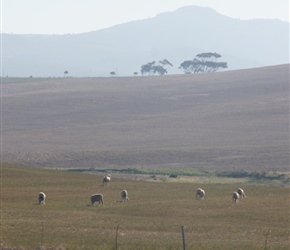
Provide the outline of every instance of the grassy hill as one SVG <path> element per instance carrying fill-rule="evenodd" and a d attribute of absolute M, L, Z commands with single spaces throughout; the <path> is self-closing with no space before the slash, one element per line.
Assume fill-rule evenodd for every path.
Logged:
<path fill-rule="evenodd" d="M 207 74 L 154 76 L 148 77 L 75 78 L 51 78 L 47 79 L 21 78 L 2 78 L 2 161 L 33 166 L 60 168 L 88 168 L 101 169 L 108 168 L 121 169 L 125 168 L 144 169 L 185 169 L 192 168 L 204 171 L 213 170 L 236 171 L 267 171 L 271 170 L 286 171 L 289 167 L 289 64 L 269 67 Z"/>
<path fill-rule="evenodd" d="M 13 165 L 1 163 L 1 249 L 155 249 L 182 249 L 181 226 L 184 225 L 187 249 L 289 249 L 289 188 L 252 185 L 241 186 L 237 183 L 216 184 L 212 183 L 202 184 L 190 183 L 156 182 L 138 181 L 119 179 L 112 175 L 112 182 L 107 186 L 102 187 L 102 176 L 96 175 Z M 105 202 L 103 207 L 91 207 L 90 202 L 90 195 L 98 192 L 103 193 Z M 231 193 L 240 187 L 244 188 L 247 197 L 236 204 L 231 201 Z M 47 197 L 46 206 L 37 205 L 37 196 L 40 191 L 46 192 Z M 205 199 L 201 201 L 195 199 L 195 192 L 198 187 L 202 187 L 206 192 Z M 130 201 L 126 203 L 121 203 L 120 191 L 124 189 L 128 190 Z"/>

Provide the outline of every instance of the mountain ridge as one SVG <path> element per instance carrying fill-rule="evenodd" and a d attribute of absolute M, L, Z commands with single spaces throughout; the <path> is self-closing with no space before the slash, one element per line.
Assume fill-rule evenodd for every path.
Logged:
<path fill-rule="evenodd" d="M 267 19 L 241 20 L 228 17 L 220 14 L 210 8 L 191 6 L 177 9 L 177 11 L 161 13 L 155 17 L 116 25 L 109 28 L 79 34 L 61 35 L 3 35 L 3 65 L 7 76 L 60 76 L 67 69 L 71 76 L 108 76 L 110 71 L 115 71 L 119 75 L 132 75 L 135 71 L 139 72 L 142 65 L 150 61 L 167 59 L 174 64 L 174 69 L 168 68 L 169 74 L 183 73 L 177 69 L 183 61 L 193 59 L 197 53 L 212 51 L 222 54 L 221 60 L 228 62 L 229 70 L 289 63 L 289 36 L 289 23 L 277 20 Z"/>

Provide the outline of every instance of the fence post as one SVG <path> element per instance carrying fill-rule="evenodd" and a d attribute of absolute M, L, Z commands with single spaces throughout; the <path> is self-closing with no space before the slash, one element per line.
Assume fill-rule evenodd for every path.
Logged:
<path fill-rule="evenodd" d="M 119 223 L 116 230 L 116 234 L 115 245 L 116 250 L 118 250 L 118 232 L 120 224 Z"/>
<path fill-rule="evenodd" d="M 40 244 L 42 248 L 43 242 L 44 233 L 44 229 L 43 220 L 42 222 L 42 226 L 41 239 L 41 244 Z"/>
<path fill-rule="evenodd" d="M 183 225 L 181 226 L 182 230 L 182 238 L 183 246 L 183 250 L 186 250 L 185 235 L 184 234 L 184 226 Z"/>
<path fill-rule="evenodd" d="M 267 248 L 267 242 L 269 234 L 271 231 L 270 229 L 269 229 L 265 236 L 265 240 L 264 249 L 266 250 Z"/>

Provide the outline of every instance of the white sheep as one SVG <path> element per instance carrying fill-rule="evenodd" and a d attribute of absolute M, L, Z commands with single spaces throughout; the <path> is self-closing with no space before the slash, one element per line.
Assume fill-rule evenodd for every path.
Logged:
<path fill-rule="evenodd" d="M 203 200 L 205 195 L 205 191 L 203 189 L 199 188 L 198 188 L 196 192 L 196 199 L 200 199 Z"/>
<path fill-rule="evenodd" d="M 128 193 L 127 190 L 123 190 L 122 192 L 121 190 L 121 197 L 123 202 L 129 201 Z"/>
<path fill-rule="evenodd" d="M 239 188 L 237 191 L 237 192 L 242 200 L 244 198 L 246 197 L 245 193 L 243 189 Z"/>
<path fill-rule="evenodd" d="M 103 195 L 101 194 L 95 194 L 91 196 L 91 203 L 93 207 L 95 204 L 95 202 L 99 202 L 99 207 L 102 202 L 102 206 L 104 202 L 103 198 Z"/>
<path fill-rule="evenodd" d="M 41 204 L 45 205 L 46 196 L 45 193 L 41 192 L 40 192 L 38 196 L 38 201 L 40 206 Z"/>
<path fill-rule="evenodd" d="M 236 203 L 239 201 L 240 195 L 239 196 L 238 192 L 233 192 L 232 196 L 232 200 Z"/>
<path fill-rule="evenodd" d="M 107 185 L 111 180 L 111 175 L 109 174 L 106 176 L 104 176 L 103 181 L 103 187 L 106 183 Z"/>

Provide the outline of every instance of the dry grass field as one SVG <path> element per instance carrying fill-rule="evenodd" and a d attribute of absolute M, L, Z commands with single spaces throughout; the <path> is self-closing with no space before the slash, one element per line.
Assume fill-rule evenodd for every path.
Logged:
<path fill-rule="evenodd" d="M 149 169 L 164 168 L 195 168 L 207 170 L 243 170 L 260 171 L 272 169 L 279 171 L 287 171 L 289 166 L 289 64 L 269 67 L 207 74 L 175 75 L 144 77 L 78 78 L 49 79 L 19 78 L 2 78 L 2 85 L 2 161 L 42 167 L 63 168 L 145 168 Z"/>
<path fill-rule="evenodd" d="M 102 187 L 102 176 L 96 175 L 13 165 L 2 163 L 1 171 L 1 249 L 123 249 L 182 249 L 181 225 L 184 225 L 186 245 L 187 249 L 285 249 L 289 249 L 290 222 L 289 213 L 289 188 L 258 185 L 241 185 L 241 183 L 207 184 L 162 182 L 154 181 L 140 181 L 117 179 L 113 174 L 111 184 Z M 104 205 L 100 207 L 91 207 L 90 202 L 90 195 L 98 192 L 104 194 Z M 247 197 L 236 204 L 231 201 L 231 194 L 239 187 L 244 188 Z M 205 200 L 195 200 L 195 190 L 200 186 L 206 191 Z M 44 191 L 47 196 L 46 205 L 38 205 L 37 196 L 40 191 Z M 127 188 L 130 199 L 128 203 L 121 203 L 120 192 Z"/>

